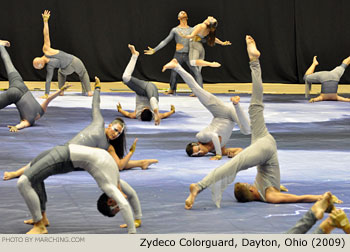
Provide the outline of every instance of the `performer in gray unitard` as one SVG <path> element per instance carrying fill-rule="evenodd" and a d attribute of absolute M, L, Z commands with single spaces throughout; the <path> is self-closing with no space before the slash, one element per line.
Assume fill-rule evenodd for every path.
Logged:
<path fill-rule="evenodd" d="M 124 83 L 132 90 L 136 93 L 136 107 L 134 112 L 128 112 L 123 110 L 120 104 L 117 105 L 118 112 L 119 112 L 125 116 L 134 119 L 140 119 L 143 121 L 151 121 L 154 117 L 155 125 L 159 125 L 161 119 L 166 118 L 175 113 L 175 107 L 171 104 L 171 111 L 164 113 L 159 113 L 159 96 L 157 87 L 153 83 L 146 81 L 141 80 L 136 78 L 132 76 L 139 54 L 136 50 L 134 46 L 129 44 L 128 46 L 132 54 L 131 58 L 123 74 L 122 78 Z"/>
<path fill-rule="evenodd" d="M 60 88 L 65 84 L 66 80 L 66 76 L 73 73 L 77 73 L 79 77 L 82 84 L 83 94 L 87 94 L 88 96 L 92 96 L 89 77 L 86 69 L 84 65 L 80 59 L 70 54 L 66 53 L 61 50 L 58 50 L 51 48 L 49 33 L 49 27 L 48 22 L 50 15 L 50 11 L 44 10 L 46 11 L 42 14 L 43 18 L 44 26 L 43 32 L 44 36 L 44 42 L 43 51 L 44 55 L 40 57 L 36 57 L 33 61 L 34 68 L 38 69 L 42 69 L 47 63 L 47 71 L 45 89 L 45 95 L 41 98 L 47 98 L 50 91 L 51 82 L 55 68 L 58 68 L 58 83 Z M 60 93 L 63 95 L 63 92 Z"/>
<path fill-rule="evenodd" d="M 243 134 L 250 134 L 250 123 L 239 103 L 239 96 L 231 98 L 233 105 L 229 104 L 226 104 L 214 95 L 208 92 L 199 86 L 191 75 L 183 69 L 174 58 L 171 62 L 163 67 L 164 72 L 169 66 L 179 74 L 189 86 L 202 104 L 214 117 L 210 125 L 201 131 L 196 136 L 198 142 L 189 143 L 186 148 L 186 151 L 189 156 L 194 157 L 203 156 L 209 152 L 213 152 L 217 155 L 210 159 L 217 160 L 221 159 L 224 154 L 232 157 L 238 154 L 243 149 L 239 148 L 226 148 L 226 144 L 230 138 L 233 129 L 236 123 L 237 123 L 240 129 Z"/>
<path fill-rule="evenodd" d="M 43 152 L 30 163 L 30 167 L 24 171 L 24 174 L 18 179 L 17 186 L 27 205 L 31 213 L 34 226 L 27 234 L 42 234 L 47 233 L 46 225 L 48 225 L 48 221 L 45 213 L 46 209 L 46 196 L 44 180 L 50 176 L 57 174 L 67 173 L 72 171 L 78 167 L 84 169 L 94 178 L 101 190 L 116 202 L 128 227 L 128 233 L 136 233 L 133 215 L 130 205 L 118 188 L 120 181 L 118 168 L 112 157 L 105 150 L 74 144 L 54 147 L 53 149 Z M 142 215 L 140 205 L 135 191 L 127 187 L 125 193 L 132 193 L 131 198 L 133 198 L 132 204 L 136 219 L 140 220 Z M 128 186 L 126 182 L 123 183 Z"/>
<path fill-rule="evenodd" d="M 286 232 L 288 234 L 304 234 L 308 232 L 314 225 L 317 221 L 323 218 L 325 212 L 330 214 L 314 231 L 313 229 L 313 234 L 326 234 L 330 233 L 333 229 L 337 227 L 341 229 L 346 233 L 350 233 L 350 226 L 349 221 L 344 211 L 340 209 L 336 209 L 333 204 L 332 199 L 332 193 L 328 192 L 322 195 L 322 199 L 318 200 L 303 216 L 293 227 Z"/>
<path fill-rule="evenodd" d="M 306 72 L 304 76 L 305 84 L 305 98 L 309 98 L 312 83 L 321 83 L 321 93 L 318 97 L 310 99 L 309 102 L 313 103 L 314 102 L 331 100 L 333 101 L 337 101 L 350 102 L 350 98 L 345 98 L 337 94 L 339 81 L 345 70 L 350 63 L 350 57 L 344 59 L 341 65 L 335 68 L 331 71 L 322 71 L 314 73 L 316 66 L 319 64 L 317 60 L 317 56 L 314 55 L 313 62 Z"/>
<path fill-rule="evenodd" d="M 0 49 L 1 57 L 4 63 L 8 77 L 9 81 L 9 87 L 7 91 L 0 93 L 0 110 L 8 106 L 8 105 L 15 104 L 20 114 L 20 123 L 15 126 L 8 126 L 11 132 L 16 132 L 21 129 L 34 125 L 35 121 L 40 119 L 46 111 L 49 103 L 58 96 L 59 92 L 68 88 L 70 86 L 68 85 L 63 86 L 60 91 L 55 92 L 55 93 L 48 97 L 49 98 L 40 105 L 29 90 L 23 81 L 21 76 L 16 69 L 12 63 L 11 59 L 5 47 L 5 46 L 9 47 L 10 43 L 7 41 L 0 40 Z"/>
<path fill-rule="evenodd" d="M 227 163 L 215 169 L 199 182 L 195 184 L 190 184 L 190 194 L 187 198 L 185 208 L 191 209 L 198 193 L 210 186 L 212 190 L 212 199 L 219 208 L 221 203 L 222 194 L 226 187 L 233 182 L 238 172 L 256 166 L 258 172 L 253 186 L 247 183 L 235 183 L 235 196 L 238 201 L 246 202 L 255 200 L 272 203 L 313 202 L 319 199 L 322 195 L 303 195 L 299 196 L 280 192 L 280 174 L 276 143 L 274 139 L 267 129 L 265 124 L 263 112 L 264 108 L 263 99 L 263 90 L 260 65 L 259 61 L 260 53 L 256 47 L 255 42 L 251 36 L 246 36 L 247 49 L 249 58 L 252 77 L 252 92 L 249 113 L 251 125 L 251 145 L 246 148 Z"/>
<path fill-rule="evenodd" d="M 198 67 L 191 65 L 189 61 L 189 40 L 180 36 L 179 34 L 190 35 L 192 31 L 192 27 L 188 26 L 187 22 L 188 18 L 186 11 L 180 11 L 178 15 L 179 25 L 173 28 L 170 32 L 168 36 L 162 41 L 153 49 L 153 48 L 148 47 L 148 50 L 144 50 L 145 54 L 150 55 L 154 54 L 159 50 L 166 46 L 171 40 L 175 39 L 176 43 L 176 49 L 174 57 L 178 61 L 181 66 L 186 63 L 190 70 L 192 74 L 195 78 L 197 83 L 203 88 L 203 81 L 201 73 Z M 164 94 L 175 94 L 177 86 L 177 74 L 175 71 L 171 71 L 170 82 L 170 87 L 169 91 Z"/>

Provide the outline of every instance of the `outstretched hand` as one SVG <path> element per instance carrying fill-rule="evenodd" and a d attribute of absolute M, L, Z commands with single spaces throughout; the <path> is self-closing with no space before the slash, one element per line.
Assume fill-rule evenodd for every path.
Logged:
<path fill-rule="evenodd" d="M 122 111 L 122 107 L 120 103 L 120 102 L 118 102 L 117 106 L 117 110 L 119 113 L 121 109 Z"/>
<path fill-rule="evenodd" d="M 44 21 L 48 21 L 50 17 L 50 11 L 49 10 L 45 10 L 43 14 L 42 13 L 42 17 Z"/>
<path fill-rule="evenodd" d="M 222 46 L 228 46 L 233 44 L 229 41 L 224 41 L 226 42 L 223 42 Z"/>
<path fill-rule="evenodd" d="M 218 155 L 215 156 L 210 158 L 210 160 L 221 160 L 222 158 L 222 156 Z"/>
<path fill-rule="evenodd" d="M 15 126 L 8 125 L 7 127 L 8 127 L 10 132 L 18 132 L 18 128 Z"/>
<path fill-rule="evenodd" d="M 175 112 L 175 106 L 173 105 L 172 104 L 170 109 L 174 114 Z"/>
<path fill-rule="evenodd" d="M 66 90 L 73 85 L 71 84 L 67 83 L 59 89 L 62 91 L 65 91 Z"/>
<path fill-rule="evenodd" d="M 149 55 L 153 55 L 155 52 L 156 51 L 152 48 L 148 46 L 148 50 L 144 50 L 144 54 Z"/>

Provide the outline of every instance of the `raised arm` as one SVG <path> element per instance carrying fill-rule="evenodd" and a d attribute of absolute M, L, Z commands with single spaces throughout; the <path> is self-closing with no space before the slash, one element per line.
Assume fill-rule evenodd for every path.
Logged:
<path fill-rule="evenodd" d="M 109 147 L 107 151 L 113 158 L 117 164 L 119 169 L 119 170 L 123 170 L 129 161 L 133 154 L 136 148 L 136 144 L 138 140 L 137 138 L 136 138 L 129 152 L 126 156 L 121 159 L 118 156 L 115 151 L 114 147 L 111 144 Z"/>
<path fill-rule="evenodd" d="M 229 41 L 224 41 L 224 42 L 220 40 L 220 39 L 216 37 L 215 39 L 215 43 L 220 45 L 225 46 L 231 45 L 231 42 Z"/>
<path fill-rule="evenodd" d="M 49 26 L 48 21 L 50 17 L 50 11 L 47 10 L 46 9 L 42 15 L 44 27 L 43 26 L 43 31 L 44 41 L 43 50 L 44 54 L 48 54 L 50 55 L 58 53 L 56 52 L 57 50 L 52 49 L 51 46 L 50 38 L 49 33 Z"/>
<path fill-rule="evenodd" d="M 148 50 L 144 50 L 144 53 L 147 55 L 153 55 L 155 53 L 159 50 L 166 46 L 174 37 L 175 35 L 175 28 L 173 28 L 170 32 L 168 36 L 157 45 L 154 49 L 150 47 L 148 47 Z"/>

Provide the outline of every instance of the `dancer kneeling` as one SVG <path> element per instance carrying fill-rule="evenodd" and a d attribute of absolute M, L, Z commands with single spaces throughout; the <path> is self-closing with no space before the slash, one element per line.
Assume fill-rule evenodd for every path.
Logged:
<path fill-rule="evenodd" d="M 151 121 L 154 117 L 155 125 L 159 125 L 161 120 L 170 116 L 175 112 L 175 107 L 171 104 L 171 111 L 164 113 L 160 113 L 158 104 L 159 102 L 159 96 L 157 87 L 153 83 L 146 81 L 141 80 L 136 78 L 132 76 L 139 54 L 139 52 L 135 50 L 134 46 L 129 44 L 128 46 L 132 54 L 130 61 L 127 66 L 123 74 L 123 82 L 132 90 L 136 93 L 136 107 L 134 112 L 130 112 L 123 110 L 119 102 L 117 106 L 118 111 L 123 115 L 132 119 L 140 119 L 143 121 Z"/>
<path fill-rule="evenodd" d="M 211 186 L 213 200 L 219 208 L 223 192 L 229 184 L 233 182 L 238 172 L 252 167 L 257 166 L 257 174 L 254 185 L 246 183 L 235 183 L 235 195 L 238 201 L 242 202 L 253 201 L 261 201 L 271 203 L 313 202 L 321 198 L 323 195 L 303 195 L 299 196 L 280 192 L 280 175 L 279 164 L 277 154 L 277 148 L 275 140 L 268 131 L 265 124 L 263 112 L 264 108 L 263 99 L 263 90 L 260 65 L 259 61 L 260 53 L 257 49 L 255 42 L 251 36 L 246 36 L 247 49 L 249 58 L 252 77 L 252 92 L 249 113 L 251 125 L 251 145 L 246 148 L 231 160 L 225 164 L 215 169 L 199 182 L 195 184 L 190 184 L 190 194 L 187 198 L 185 208 L 191 209 L 199 192 Z"/>
<path fill-rule="evenodd" d="M 76 168 L 81 168 L 87 171 L 93 177 L 100 188 L 108 197 L 104 196 L 98 201 L 98 210 L 105 215 L 112 217 L 120 210 L 128 229 L 128 233 L 136 233 L 135 225 L 140 226 L 141 222 L 141 211 L 140 204 L 135 191 L 125 182 L 122 182 L 119 177 L 119 170 L 117 165 L 107 151 L 97 148 L 93 148 L 85 146 L 73 144 L 58 146 L 48 151 L 43 152 L 33 160 L 18 181 L 17 186 L 27 205 L 32 215 L 32 220 L 26 221 L 27 224 L 34 224 L 34 227 L 26 234 L 44 234 L 48 232 L 46 228 L 49 224 L 46 214 L 46 205 L 47 199 L 44 182 L 45 179 L 52 175 L 71 172 Z M 129 202 L 127 201 L 122 192 L 118 189 L 124 189 Z M 133 214 L 129 201 L 135 214 L 135 224 L 134 221 Z"/>

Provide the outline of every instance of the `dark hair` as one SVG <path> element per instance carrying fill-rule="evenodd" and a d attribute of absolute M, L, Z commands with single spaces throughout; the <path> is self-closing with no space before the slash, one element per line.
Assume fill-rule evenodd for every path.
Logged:
<path fill-rule="evenodd" d="M 100 213 L 105 216 L 109 217 L 113 217 L 116 216 L 111 213 L 110 205 L 109 207 L 107 203 L 107 202 L 109 198 L 104 192 L 99 198 L 97 202 L 97 208 Z"/>
<path fill-rule="evenodd" d="M 236 183 L 234 187 L 234 194 L 238 202 L 249 202 L 254 200 L 252 193 L 249 190 L 246 186 L 239 183 Z"/>
<path fill-rule="evenodd" d="M 124 153 L 126 153 L 126 125 L 123 119 L 121 118 L 115 118 L 111 123 L 112 125 L 116 124 L 120 124 L 123 128 L 123 131 L 116 139 L 112 140 L 108 139 L 109 144 L 113 146 L 118 157 L 121 159 L 124 157 Z"/>
<path fill-rule="evenodd" d="M 189 143 L 186 147 L 186 151 L 187 155 L 191 157 L 193 153 L 193 146 L 196 146 L 197 144 L 196 142 L 193 142 Z"/>
<path fill-rule="evenodd" d="M 216 31 L 217 25 L 218 27 L 218 23 L 216 20 L 215 22 L 211 22 L 208 26 L 207 24 L 207 28 L 209 28 L 209 33 L 207 37 L 207 44 L 212 47 L 215 45 Z"/>
<path fill-rule="evenodd" d="M 153 115 L 150 109 L 144 109 L 141 113 L 141 120 L 144 121 L 151 121 L 153 117 Z"/>

